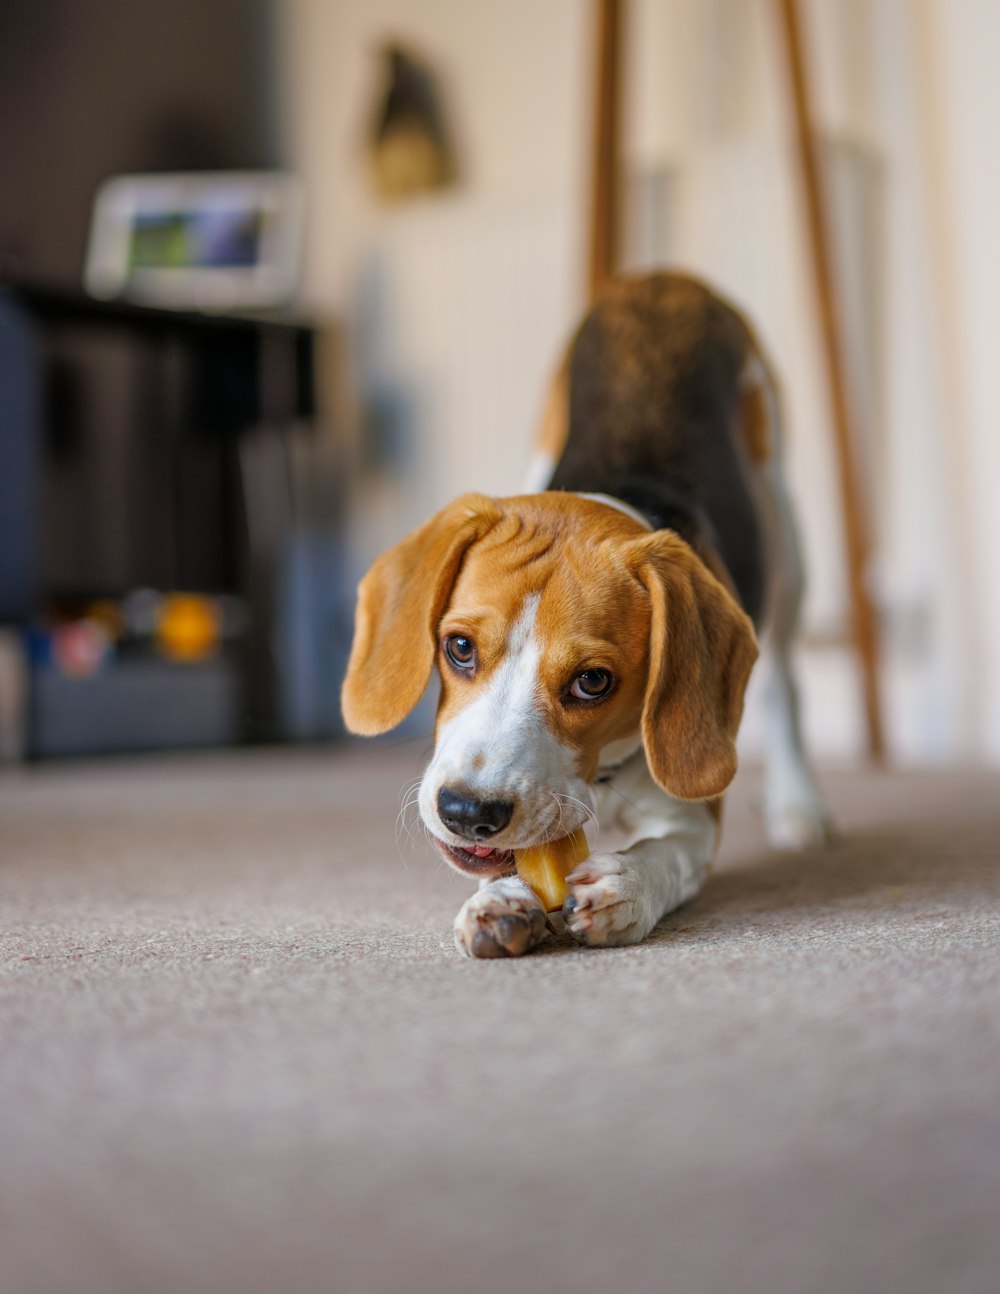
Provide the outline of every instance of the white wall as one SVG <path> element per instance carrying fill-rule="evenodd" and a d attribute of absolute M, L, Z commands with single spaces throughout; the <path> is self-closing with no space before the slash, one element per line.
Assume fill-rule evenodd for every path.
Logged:
<path fill-rule="evenodd" d="M 1000 171 L 997 164 L 1000 82 L 995 54 L 1000 47 L 1000 7 L 991 0 L 925 0 L 916 7 L 931 169 L 929 198 L 935 223 L 932 253 L 937 267 L 937 307 L 940 313 L 941 364 L 949 398 L 938 431 L 952 510 L 942 521 L 953 531 L 962 567 L 949 575 L 960 585 L 966 620 L 962 669 L 965 681 L 963 715 L 970 731 L 963 745 L 1000 762 L 1000 512 L 996 501 L 1000 480 L 1000 239 Z"/>
<path fill-rule="evenodd" d="M 502 204 L 533 198 L 553 199 L 576 191 L 584 179 L 586 137 L 578 125 L 588 109 L 585 96 L 591 45 L 587 5 L 575 0 L 286 0 L 282 4 L 285 81 L 285 125 L 294 162 L 309 183 L 311 215 L 307 249 L 306 302 L 333 311 L 350 302 L 358 258 L 383 217 L 370 195 L 365 174 L 364 140 L 380 82 L 377 50 L 386 37 L 398 37 L 422 51 L 441 76 L 449 119 L 454 124 L 465 195 Z"/>
<path fill-rule="evenodd" d="M 510 0 L 502 5 L 471 0 L 288 0 L 282 7 L 285 125 L 293 162 L 307 182 L 310 209 L 305 254 L 304 306 L 342 322 L 348 359 L 339 381 L 349 383 L 355 435 L 371 444 L 377 411 L 394 405 L 398 418 L 396 457 L 363 474 L 355 490 L 355 564 L 359 567 L 459 492 L 478 488 L 506 494 L 519 489 L 545 384 L 583 299 L 583 253 L 579 220 L 585 172 L 586 79 L 592 51 L 587 6 L 575 0 Z M 380 86 L 379 45 L 388 37 L 399 38 L 424 56 L 440 76 L 446 113 L 455 132 L 461 184 L 389 209 L 374 202 L 368 180 L 364 140 Z"/>

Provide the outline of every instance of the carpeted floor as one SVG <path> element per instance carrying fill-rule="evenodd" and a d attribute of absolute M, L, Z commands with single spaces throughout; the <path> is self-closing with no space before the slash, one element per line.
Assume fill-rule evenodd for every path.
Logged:
<path fill-rule="evenodd" d="M 637 949 L 589 953 L 558 943 L 522 961 L 468 963 L 453 951 L 449 926 L 468 886 L 395 826 L 401 790 L 418 768 L 418 747 L 318 754 L 252 754 L 44 769 L 0 778 L 0 1288 L 3 1294 L 206 1294 L 558 1291 L 786 1294 L 996 1294 L 1000 1283 L 1000 778 L 986 773 L 829 774 L 825 781 L 848 836 L 827 854 L 768 857 L 752 805 L 756 781 L 745 773 L 730 798 L 723 858 L 705 893 Z"/>

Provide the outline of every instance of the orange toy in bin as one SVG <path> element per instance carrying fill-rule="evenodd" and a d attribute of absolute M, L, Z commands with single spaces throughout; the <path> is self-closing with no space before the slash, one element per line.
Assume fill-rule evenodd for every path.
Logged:
<path fill-rule="evenodd" d="M 167 656 L 180 661 L 197 661 L 209 656 L 216 648 L 220 638 L 220 617 L 212 600 L 203 596 L 184 594 L 172 594 L 164 597 L 157 629 L 157 641 L 160 648 Z"/>

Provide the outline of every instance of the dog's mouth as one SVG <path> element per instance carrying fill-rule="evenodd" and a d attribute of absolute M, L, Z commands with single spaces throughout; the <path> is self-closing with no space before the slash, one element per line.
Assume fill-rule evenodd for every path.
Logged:
<path fill-rule="evenodd" d="M 515 859 L 513 851 L 483 845 L 455 846 L 435 837 L 435 843 L 447 861 L 463 873 L 476 876 L 497 876 L 515 870 Z"/>

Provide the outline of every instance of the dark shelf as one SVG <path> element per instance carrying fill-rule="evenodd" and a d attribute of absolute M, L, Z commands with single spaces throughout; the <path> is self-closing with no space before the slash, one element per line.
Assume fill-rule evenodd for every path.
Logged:
<path fill-rule="evenodd" d="M 78 710 L 93 727 L 95 749 L 143 746 L 138 730 L 179 732 L 156 709 L 192 714 L 202 703 L 212 724 L 189 726 L 195 740 L 280 737 L 280 668 L 273 647 L 282 600 L 277 587 L 293 523 L 288 474 L 279 466 L 293 439 L 309 435 L 315 420 L 314 326 L 300 319 L 176 311 L 121 301 L 98 301 L 63 285 L 9 282 L 0 289 L 0 398 L 5 412 L 0 452 L 1 492 L 20 506 L 16 529 L 0 532 L 0 619 L 29 622 L 55 600 L 121 597 L 138 588 L 237 595 L 249 609 L 250 625 L 238 662 L 218 663 L 200 674 L 146 669 L 141 688 L 136 674 L 117 667 L 83 685 L 53 676 L 37 679 L 41 740 L 29 743 L 36 751 L 80 746 Z M 261 436 L 285 446 L 278 458 L 249 452 Z M 96 722 L 106 704 L 107 732 Z"/>

